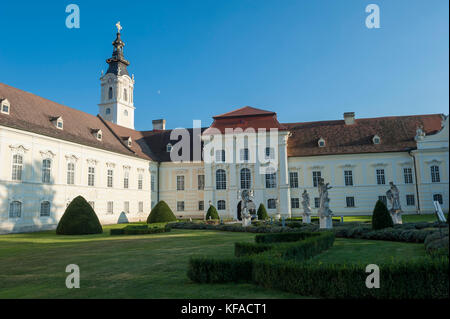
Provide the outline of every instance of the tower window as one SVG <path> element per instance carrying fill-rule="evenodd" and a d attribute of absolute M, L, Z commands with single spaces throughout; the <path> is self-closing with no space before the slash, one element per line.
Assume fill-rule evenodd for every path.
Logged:
<path fill-rule="evenodd" d="M 8 114 L 10 113 L 10 107 L 9 103 L 7 99 L 6 99 L 1 100 L 0 98 L 0 109 L 1 113 Z"/>
<path fill-rule="evenodd" d="M 123 92 L 124 96 L 124 100 L 127 101 L 128 99 L 127 91 L 128 90 L 124 89 L 124 94 Z"/>
<path fill-rule="evenodd" d="M 126 110 L 124 110 L 124 116 L 128 116 L 128 111 Z"/>
<path fill-rule="evenodd" d="M 111 109 L 110 108 L 106 108 L 106 113 L 105 111 L 106 115 L 109 115 L 111 113 Z"/>
<path fill-rule="evenodd" d="M 113 92 L 112 87 L 109 87 L 108 96 L 109 99 L 112 99 L 113 97 Z"/>

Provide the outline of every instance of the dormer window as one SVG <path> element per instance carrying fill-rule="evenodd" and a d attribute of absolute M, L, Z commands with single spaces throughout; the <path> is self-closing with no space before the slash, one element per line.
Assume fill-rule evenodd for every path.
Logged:
<path fill-rule="evenodd" d="M 122 141 L 125 143 L 126 143 L 127 146 L 130 147 L 132 146 L 132 141 L 131 137 L 122 137 Z"/>
<path fill-rule="evenodd" d="M 51 122 L 55 125 L 55 127 L 61 130 L 63 130 L 63 120 L 61 116 L 57 117 L 54 117 L 50 118 Z"/>
<path fill-rule="evenodd" d="M 91 131 L 94 136 L 98 141 L 102 141 L 102 131 L 99 129 L 92 129 Z"/>
<path fill-rule="evenodd" d="M 171 152 L 172 148 L 172 144 L 168 143 L 166 147 L 167 152 Z"/>
<path fill-rule="evenodd" d="M 8 100 L 6 99 L 1 99 L 0 97 L 0 109 L 1 113 L 10 115 L 10 104 Z"/>
<path fill-rule="evenodd" d="M 326 145 L 326 144 L 325 140 L 321 137 L 318 141 L 318 146 L 321 147 L 325 147 Z"/>
<path fill-rule="evenodd" d="M 380 144 L 381 142 L 381 140 L 379 136 L 377 135 L 375 135 L 372 140 L 373 142 L 373 144 Z"/>
<path fill-rule="evenodd" d="M 131 137 L 130 137 L 127 142 L 128 147 L 131 147 L 132 145 L 132 141 Z"/>

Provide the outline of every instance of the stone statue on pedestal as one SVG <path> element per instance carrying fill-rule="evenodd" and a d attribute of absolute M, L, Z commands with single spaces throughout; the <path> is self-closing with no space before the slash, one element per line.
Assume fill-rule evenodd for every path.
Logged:
<path fill-rule="evenodd" d="M 304 190 L 305 191 L 302 194 L 303 217 L 303 223 L 311 223 L 311 219 L 310 217 L 311 213 L 310 200 L 309 193 L 308 195 L 307 190 Z"/>
<path fill-rule="evenodd" d="M 320 228 L 332 228 L 332 212 L 330 208 L 329 207 L 329 202 L 330 200 L 328 196 L 328 190 L 332 188 L 327 182 L 325 185 L 323 177 L 322 179 L 321 177 L 318 182 L 318 186 L 320 203 L 318 213 L 320 220 Z"/>
<path fill-rule="evenodd" d="M 251 221 L 252 215 L 251 217 L 250 211 L 255 211 L 256 207 L 253 201 L 253 192 L 254 191 L 245 189 L 241 191 L 240 199 L 241 197 L 241 208 L 242 224 L 245 228 L 246 227 L 251 225 Z"/>
<path fill-rule="evenodd" d="M 402 224 L 402 220 L 401 215 L 402 211 L 401 207 L 399 191 L 395 184 L 392 181 L 388 184 L 390 184 L 390 188 L 386 193 L 387 198 L 389 201 L 391 205 L 390 213 L 394 224 Z"/>

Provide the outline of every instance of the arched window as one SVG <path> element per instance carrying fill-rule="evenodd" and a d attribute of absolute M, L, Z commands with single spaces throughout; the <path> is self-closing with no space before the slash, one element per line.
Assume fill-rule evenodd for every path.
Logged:
<path fill-rule="evenodd" d="M 19 181 L 23 180 L 22 179 L 23 159 L 22 155 L 18 154 L 14 155 L 13 155 L 12 174 L 12 180 Z"/>
<path fill-rule="evenodd" d="M 242 189 L 250 189 L 251 187 L 251 174 L 250 169 L 246 168 L 242 168 L 240 172 L 241 188 Z"/>
<path fill-rule="evenodd" d="M 127 101 L 128 99 L 127 91 L 125 88 L 123 93 L 124 97 L 124 100 Z"/>
<path fill-rule="evenodd" d="M 108 96 L 109 99 L 112 99 L 113 97 L 113 92 L 112 87 L 109 87 Z"/>
<path fill-rule="evenodd" d="M 106 115 L 109 115 L 111 113 L 111 109 L 110 108 L 106 108 Z"/>
<path fill-rule="evenodd" d="M 42 163 L 42 182 L 45 183 L 50 183 L 51 169 L 51 160 L 49 159 L 44 159 Z"/>
<path fill-rule="evenodd" d="M 219 200 L 217 203 L 217 209 L 220 210 L 225 210 L 226 208 L 226 204 L 224 200 Z"/>
<path fill-rule="evenodd" d="M 439 166 L 434 165 L 430 167 L 431 173 L 431 180 L 433 183 L 440 182 L 440 179 Z"/>
<path fill-rule="evenodd" d="M 42 217 L 46 217 L 50 216 L 50 202 L 48 201 L 43 201 L 41 204 L 40 216 Z"/>
<path fill-rule="evenodd" d="M 19 201 L 14 201 L 10 203 L 10 208 L 9 217 L 12 218 L 19 218 L 21 217 L 22 203 Z"/>
<path fill-rule="evenodd" d="M 225 190 L 226 188 L 226 174 L 225 170 L 221 169 L 218 169 L 216 172 L 216 189 L 219 190 Z"/>

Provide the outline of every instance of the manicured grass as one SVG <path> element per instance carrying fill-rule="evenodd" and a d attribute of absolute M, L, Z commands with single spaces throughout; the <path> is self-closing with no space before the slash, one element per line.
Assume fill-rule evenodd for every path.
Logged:
<path fill-rule="evenodd" d="M 326 263 L 342 264 L 347 263 L 356 263 L 373 264 L 396 261 L 409 261 L 420 258 L 426 258 L 426 254 L 424 246 L 422 243 L 409 243 L 384 241 L 368 240 L 352 239 L 336 238 L 334 245 L 329 249 L 321 254 L 314 257 L 307 262 L 315 263 L 319 262 Z"/>
<path fill-rule="evenodd" d="M 438 221 L 436 215 L 434 214 L 413 214 L 411 215 L 402 215 L 402 219 L 403 223 L 424 222 L 433 222 Z M 372 216 L 344 216 L 344 222 L 371 222 Z M 448 216 L 446 213 L 446 218 L 448 218 Z M 338 217 L 340 216 L 335 216 Z"/>
<path fill-rule="evenodd" d="M 262 288 L 249 284 L 232 284 L 210 285 L 197 284 L 190 282 L 186 275 L 188 259 L 192 255 L 223 256 L 234 256 L 234 243 L 238 241 L 254 241 L 254 234 L 210 231 L 174 230 L 168 233 L 130 236 L 109 236 L 109 228 L 124 228 L 124 224 L 104 227 L 104 233 L 100 235 L 70 236 L 57 236 L 54 231 L 36 233 L 5 235 L 0 235 L 0 298 L 299 298 L 300 296 Z M 79 265 L 81 274 L 80 289 L 67 289 L 65 285 L 66 276 L 65 267 L 71 263 Z"/>

